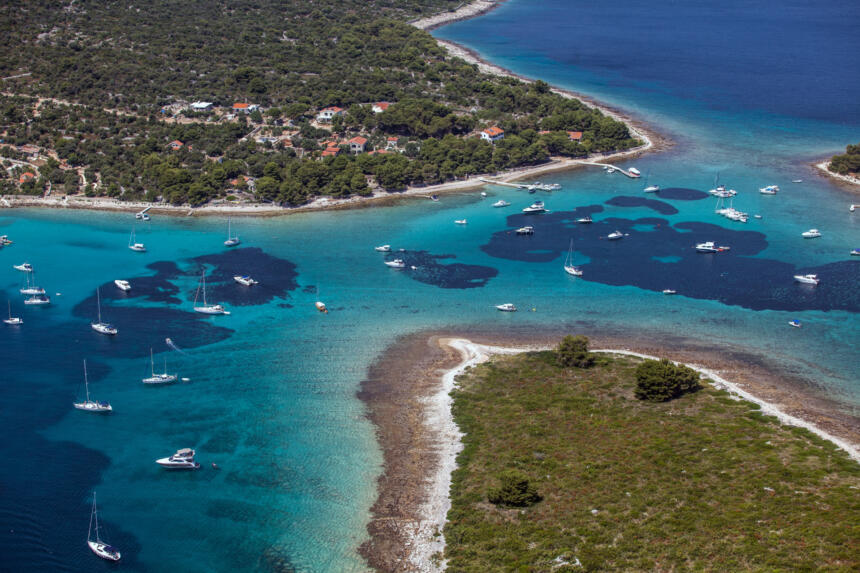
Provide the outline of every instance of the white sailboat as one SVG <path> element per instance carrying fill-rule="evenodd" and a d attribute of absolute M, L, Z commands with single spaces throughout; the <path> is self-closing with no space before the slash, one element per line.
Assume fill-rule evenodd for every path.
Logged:
<path fill-rule="evenodd" d="M 93 491 L 93 504 L 88 535 L 87 543 L 90 549 L 98 556 L 104 559 L 115 562 L 121 560 L 121 554 L 119 550 L 111 546 L 100 538 L 99 529 L 96 500 L 96 493 Z M 95 541 L 92 537 L 94 521 L 95 523 Z"/>
<path fill-rule="evenodd" d="M 100 289 L 97 288 L 98 321 L 94 323 L 91 323 L 91 328 L 99 333 L 107 335 L 115 335 L 119 332 L 117 328 L 110 324 L 102 321 L 100 307 Z"/>
<path fill-rule="evenodd" d="M 26 287 L 20 289 L 19 292 L 26 295 L 45 295 L 45 289 L 36 285 L 34 278 L 34 272 L 31 268 L 31 270 L 27 272 L 27 283 Z"/>
<path fill-rule="evenodd" d="M 583 275 L 583 271 L 579 268 L 573 265 L 573 239 L 571 239 L 570 244 L 569 251 L 563 267 L 565 272 L 573 276 L 580 277 Z"/>
<path fill-rule="evenodd" d="M 233 236 L 231 232 L 231 220 L 228 216 L 228 229 L 227 240 L 223 241 L 225 246 L 230 247 L 236 246 L 240 244 L 240 240 L 238 235 Z"/>
<path fill-rule="evenodd" d="M 7 300 L 8 314 L 8 318 L 3 320 L 4 323 L 10 325 L 23 325 L 23 319 L 19 317 L 12 317 L 11 312 L 11 303 Z"/>
<path fill-rule="evenodd" d="M 136 241 L 136 236 L 135 229 L 133 228 L 130 235 L 129 243 L 128 248 L 136 252 L 145 252 L 146 248 L 144 244 Z"/>
<path fill-rule="evenodd" d="M 154 362 L 153 351 L 151 347 L 151 376 L 141 380 L 145 384 L 167 384 L 175 382 L 178 378 L 178 374 L 168 374 L 166 366 L 166 356 L 164 360 L 164 372 L 157 374 L 154 371 Z"/>
<path fill-rule="evenodd" d="M 99 413 L 112 412 L 112 408 L 110 404 L 105 402 L 101 402 L 94 400 L 90 400 L 88 389 L 88 381 L 86 365 L 86 361 L 84 359 L 84 372 L 86 397 L 85 401 L 73 403 L 73 406 L 77 409 L 86 411 Z"/>
<path fill-rule="evenodd" d="M 223 306 L 219 304 L 209 305 L 206 299 L 205 270 L 201 273 L 201 281 L 198 287 L 195 297 L 194 306 L 193 308 L 195 312 L 212 315 L 229 315 L 231 312 L 226 311 Z M 198 306 L 197 302 L 201 291 L 202 287 L 203 298 L 203 302 L 202 306 Z"/>

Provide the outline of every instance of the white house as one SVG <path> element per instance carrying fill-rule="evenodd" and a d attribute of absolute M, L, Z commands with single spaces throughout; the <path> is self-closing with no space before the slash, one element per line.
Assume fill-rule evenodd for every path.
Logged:
<path fill-rule="evenodd" d="M 350 147 L 350 151 L 353 153 L 361 153 L 365 151 L 365 147 L 368 141 L 365 137 L 357 136 L 352 138 L 347 142 Z"/>
<path fill-rule="evenodd" d="M 388 102 L 377 102 L 372 105 L 371 109 L 373 113 L 377 114 L 386 111 L 391 104 Z"/>
<path fill-rule="evenodd" d="M 504 138 L 504 130 L 496 126 L 494 126 L 481 131 L 481 138 L 491 143 L 494 143 Z"/>
<path fill-rule="evenodd" d="M 317 121 L 322 122 L 331 122 L 334 116 L 342 116 L 345 111 L 341 108 L 336 106 L 332 106 L 323 109 L 318 113 L 316 117 Z"/>

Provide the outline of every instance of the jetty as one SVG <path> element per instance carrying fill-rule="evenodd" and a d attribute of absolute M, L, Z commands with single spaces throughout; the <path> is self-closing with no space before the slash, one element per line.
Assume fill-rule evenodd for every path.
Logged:
<path fill-rule="evenodd" d="M 575 161 L 582 165 L 590 165 L 603 167 L 607 167 L 615 170 L 630 178 L 636 179 L 641 176 L 624 169 L 617 166 L 611 164 L 592 161 Z"/>
<path fill-rule="evenodd" d="M 511 187 L 520 189 L 533 190 L 543 190 L 548 191 L 561 189 L 561 185 L 555 184 L 531 183 L 532 184 L 513 183 L 493 180 L 485 177 L 479 177 L 478 180 L 484 183 Z"/>

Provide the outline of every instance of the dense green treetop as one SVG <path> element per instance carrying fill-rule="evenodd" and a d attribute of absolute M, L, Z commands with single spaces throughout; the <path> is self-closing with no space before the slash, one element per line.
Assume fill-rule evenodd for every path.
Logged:
<path fill-rule="evenodd" d="M 846 148 L 846 153 L 833 156 L 830 163 L 829 168 L 833 172 L 844 175 L 850 173 L 860 173 L 860 144 L 855 145 L 848 145 Z"/>

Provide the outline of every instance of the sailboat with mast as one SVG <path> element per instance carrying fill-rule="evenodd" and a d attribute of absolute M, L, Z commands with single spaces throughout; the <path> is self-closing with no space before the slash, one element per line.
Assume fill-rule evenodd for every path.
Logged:
<path fill-rule="evenodd" d="M 223 241 L 225 246 L 230 247 L 236 246 L 240 244 L 240 240 L 238 235 L 233 236 L 231 232 L 231 220 L 228 216 L 228 229 L 227 240 Z"/>
<path fill-rule="evenodd" d="M 133 228 L 130 236 L 128 248 L 136 252 L 145 252 L 146 248 L 144 244 L 136 241 L 136 235 L 134 227 Z"/>
<path fill-rule="evenodd" d="M 230 313 L 220 304 L 209 305 L 207 302 L 206 297 L 205 268 L 201 275 L 201 281 L 198 287 L 193 308 L 195 312 L 212 315 L 229 315 Z M 202 305 L 198 307 L 198 299 L 200 294 L 202 288 Z"/>
<path fill-rule="evenodd" d="M 107 335 L 115 335 L 118 333 L 118 329 L 109 323 L 102 321 L 100 306 L 100 289 L 97 288 L 97 296 L 98 318 L 97 322 L 91 324 L 92 329 L 99 333 Z"/>
<path fill-rule="evenodd" d="M 26 287 L 20 289 L 19 292 L 25 295 L 31 295 L 35 296 L 40 295 L 45 295 L 45 289 L 36 285 L 34 277 L 34 270 L 31 269 L 30 271 L 27 271 L 27 283 Z"/>
<path fill-rule="evenodd" d="M 571 239 L 568 254 L 564 264 L 564 271 L 570 275 L 577 277 L 583 276 L 583 272 L 581 268 L 574 266 L 573 262 L 574 258 L 573 239 Z"/>
<path fill-rule="evenodd" d="M 23 319 L 19 317 L 12 317 L 11 312 L 11 305 L 10 301 L 7 301 L 8 313 L 8 318 L 3 320 L 4 323 L 10 325 L 23 325 Z"/>
<path fill-rule="evenodd" d="M 119 550 L 111 546 L 100 538 L 96 498 L 96 493 L 93 491 L 93 504 L 91 514 L 87 543 L 90 549 L 98 556 L 103 559 L 116 562 L 121 559 L 121 554 Z M 93 539 L 93 528 L 95 532 L 95 539 Z M 95 528 L 92 527 L 95 522 Z"/>
<path fill-rule="evenodd" d="M 92 412 L 101 413 L 112 412 L 112 406 L 106 402 L 100 402 L 95 400 L 91 400 L 88 389 L 88 381 L 86 365 L 86 360 L 83 361 L 84 367 L 85 386 L 86 396 L 85 401 L 73 403 L 73 404 L 76 409 Z"/>
<path fill-rule="evenodd" d="M 169 384 L 177 381 L 178 377 L 178 374 L 168 374 L 166 364 L 166 356 L 164 359 L 164 372 L 157 374 L 154 371 L 154 362 L 153 351 L 151 347 L 151 376 L 141 380 L 145 384 Z"/>

